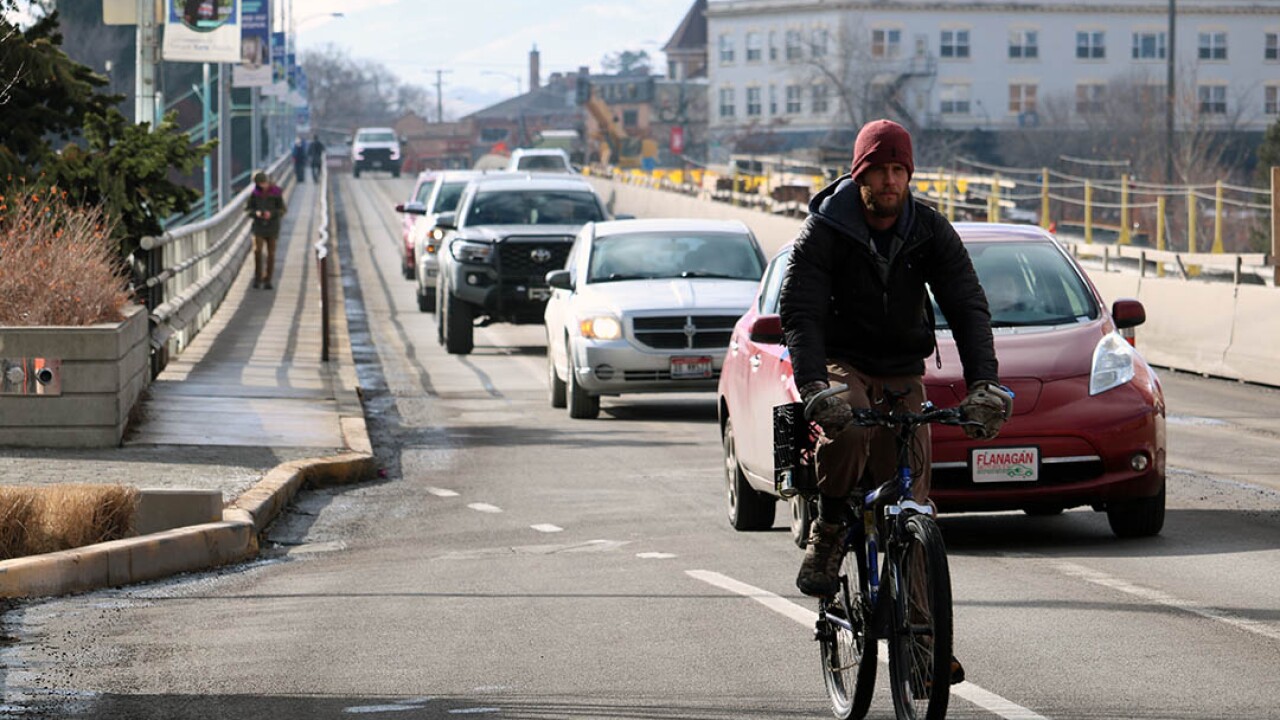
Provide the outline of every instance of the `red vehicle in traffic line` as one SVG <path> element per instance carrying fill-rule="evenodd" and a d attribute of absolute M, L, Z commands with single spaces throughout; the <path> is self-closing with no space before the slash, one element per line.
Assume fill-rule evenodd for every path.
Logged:
<path fill-rule="evenodd" d="M 1162 530 L 1165 505 L 1165 404 L 1158 376 L 1120 332 L 1145 322 L 1145 311 L 1139 300 L 1119 299 L 1108 310 L 1086 273 L 1050 234 L 1035 226 L 976 223 L 956 223 L 989 300 L 1001 382 L 1015 391 L 1013 415 L 994 441 L 969 440 L 957 427 L 934 426 L 932 498 L 941 512 L 1022 510 L 1031 515 L 1052 515 L 1080 505 L 1106 512 L 1112 530 L 1120 537 L 1152 536 Z M 770 261 L 754 304 L 735 326 L 719 383 L 719 416 L 725 459 L 726 494 L 730 523 L 738 530 L 772 528 L 778 493 L 774 485 L 772 407 L 798 400 L 778 312 L 779 294 L 791 247 L 785 247 Z M 940 370 L 932 356 L 926 362 L 925 381 L 930 401 L 941 408 L 957 405 L 966 394 L 960 360 L 943 315 L 935 305 Z M 790 498 L 793 539 L 803 545 L 812 509 L 810 499 Z"/>
<path fill-rule="evenodd" d="M 402 257 L 402 273 L 405 279 L 413 280 L 416 276 L 415 248 L 411 236 L 411 232 L 417 217 L 425 213 L 425 204 L 434 186 L 437 172 L 432 170 L 420 172 L 417 177 L 412 191 L 406 201 L 395 205 L 395 211 L 401 215 Z"/>

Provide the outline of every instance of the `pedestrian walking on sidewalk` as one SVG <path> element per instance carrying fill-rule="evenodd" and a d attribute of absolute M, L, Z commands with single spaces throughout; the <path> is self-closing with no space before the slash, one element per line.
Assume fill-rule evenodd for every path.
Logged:
<path fill-rule="evenodd" d="M 294 165 L 296 182 L 303 183 L 306 181 L 306 172 L 308 157 L 308 149 L 306 141 L 299 135 L 292 149 L 292 158 Z"/>
<path fill-rule="evenodd" d="M 308 153 L 313 181 L 319 182 L 321 169 L 322 165 L 325 160 L 326 147 L 321 141 L 318 134 L 314 134 L 308 146 Z"/>
<path fill-rule="evenodd" d="M 255 269 L 253 288 L 273 289 L 272 280 L 275 261 L 275 252 L 282 218 L 287 211 L 281 188 L 275 184 L 267 173 L 259 171 L 254 176 L 255 187 L 246 204 L 246 212 L 252 217 L 252 228 Z"/>

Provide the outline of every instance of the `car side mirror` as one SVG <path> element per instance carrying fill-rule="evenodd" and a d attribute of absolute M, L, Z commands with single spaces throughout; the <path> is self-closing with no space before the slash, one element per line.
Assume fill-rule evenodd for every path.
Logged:
<path fill-rule="evenodd" d="M 561 269 L 548 272 L 545 276 L 545 280 L 550 287 L 557 289 L 572 290 L 572 281 L 570 271 Z"/>
<path fill-rule="evenodd" d="M 435 226 L 443 230 L 456 230 L 456 212 L 445 212 L 437 215 Z"/>
<path fill-rule="evenodd" d="M 406 213 L 406 207 L 404 203 L 397 203 L 394 208 L 397 213 Z"/>
<path fill-rule="evenodd" d="M 772 344 L 776 345 L 784 343 L 784 336 L 780 314 L 771 314 L 756 317 L 752 322 L 749 328 L 749 337 L 752 342 L 763 344 Z"/>
<path fill-rule="evenodd" d="M 1139 300 L 1133 299 L 1118 299 L 1113 304 L 1111 314 L 1117 329 L 1125 329 L 1135 327 L 1144 323 L 1146 319 L 1145 308 Z"/>

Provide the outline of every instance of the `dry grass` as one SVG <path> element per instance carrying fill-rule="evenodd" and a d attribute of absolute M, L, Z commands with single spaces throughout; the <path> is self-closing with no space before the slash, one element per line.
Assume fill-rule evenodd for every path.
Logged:
<path fill-rule="evenodd" d="M 137 488 L 120 485 L 67 484 L 43 487 L 0 486 L 0 560 L 68 549 L 127 537 L 133 534 L 133 525 L 140 494 Z"/>
<path fill-rule="evenodd" d="M 81 326 L 123 320 L 122 310 L 130 298 L 126 288 L 126 274 L 110 232 L 110 222 L 100 210 L 72 207 L 57 187 L 40 193 L 19 188 L 0 195 L 0 325 L 21 326 L 49 325 L 62 326 Z"/>

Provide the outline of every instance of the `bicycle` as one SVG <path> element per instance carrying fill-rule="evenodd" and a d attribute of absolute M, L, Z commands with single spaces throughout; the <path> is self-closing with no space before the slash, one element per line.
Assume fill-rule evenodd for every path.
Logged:
<path fill-rule="evenodd" d="M 964 418 L 959 408 L 937 409 L 927 401 L 919 414 L 898 407 L 907 392 L 885 394 L 889 409 L 855 409 L 853 424 L 866 427 L 884 427 L 895 431 L 897 462 L 895 476 L 869 492 L 849 497 L 854 519 L 844 539 L 838 589 L 833 596 L 820 598 L 814 637 L 820 644 L 824 681 L 836 718 L 858 720 L 867 714 L 874 690 L 879 639 L 887 640 L 891 690 L 897 719 L 904 720 L 940 720 L 945 717 L 950 695 L 953 623 L 950 578 L 945 547 L 931 507 L 912 500 L 911 451 L 915 429 L 926 424 L 980 424 Z M 849 389 L 839 384 L 817 394 L 802 406 L 804 423 L 788 427 L 786 418 L 779 424 L 775 444 L 778 490 L 785 497 L 817 488 L 812 477 L 815 433 L 811 415 L 816 402 Z M 775 409 L 775 419 L 789 407 L 799 410 L 800 402 Z M 790 443 L 792 450 L 778 447 Z"/>

